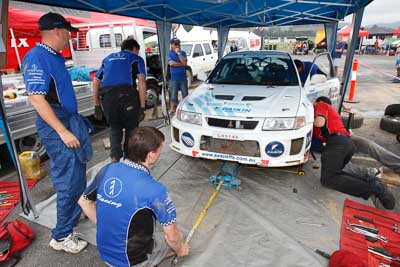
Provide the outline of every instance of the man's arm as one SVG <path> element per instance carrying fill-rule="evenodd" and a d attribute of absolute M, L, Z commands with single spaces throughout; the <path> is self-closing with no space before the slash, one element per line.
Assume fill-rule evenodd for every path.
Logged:
<path fill-rule="evenodd" d="M 313 122 L 314 127 L 320 128 L 324 126 L 326 122 L 326 121 L 325 117 L 321 116 L 316 116 L 314 120 L 314 124 Z"/>
<path fill-rule="evenodd" d="M 169 66 L 176 67 L 187 66 L 185 65 L 180 62 L 178 62 L 171 60 L 168 62 Z"/>
<path fill-rule="evenodd" d="M 175 224 L 171 224 L 173 225 L 164 226 L 163 228 L 165 235 L 165 239 L 167 243 L 172 249 L 176 254 L 178 257 L 187 256 L 189 253 L 190 249 L 189 245 L 184 242 L 181 238 L 178 230 Z"/>
<path fill-rule="evenodd" d="M 99 92 L 101 83 L 99 82 L 101 81 L 96 78 L 94 78 L 92 85 L 93 92 L 94 104 L 95 106 L 99 106 L 100 104 Z"/>
<path fill-rule="evenodd" d="M 84 213 L 90 220 L 93 224 L 96 224 L 96 205 L 95 201 L 90 200 L 86 198 L 83 196 L 82 195 L 78 201 L 78 203 L 82 209 Z"/>
<path fill-rule="evenodd" d="M 140 101 L 140 105 L 143 110 L 145 108 L 146 94 L 147 89 L 146 80 L 144 75 L 138 75 L 139 94 Z"/>
<path fill-rule="evenodd" d="M 29 95 L 29 99 L 32 105 L 39 114 L 42 119 L 52 128 L 54 129 L 68 148 L 76 148 L 80 147 L 80 143 L 78 139 L 65 127 L 57 117 L 54 112 L 54 111 L 43 95 Z"/>

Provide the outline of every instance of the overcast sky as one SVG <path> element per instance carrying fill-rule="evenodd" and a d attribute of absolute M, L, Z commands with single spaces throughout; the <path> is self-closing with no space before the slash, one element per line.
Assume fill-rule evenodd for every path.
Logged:
<path fill-rule="evenodd" d="M 400 0 L 375 0 L 365 8 L 364 13 L 362 24 L 363 26 L 368 25 L 379 23 L 387 23 L 400 21 Z M 351 22 L 352 15 L 345 18 L 345 22 Z"/>

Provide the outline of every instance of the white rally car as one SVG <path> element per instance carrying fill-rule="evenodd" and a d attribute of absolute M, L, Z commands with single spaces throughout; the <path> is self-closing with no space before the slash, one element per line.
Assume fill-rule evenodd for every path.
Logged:
<path fill-rule="evenodd" d="M 335 104 L 339 98 L 339 80 L 333 77 L 332 61 L 328 54 L 320 54 L 314 61 L 319 70 L 317 74 L 309 75 L 303 87 L 301 83 L 293 60 L 287 52 L 267 51 L 245 51 L 232 53 L 226 56 L 220 61 L 204 83 L 197 88 L 178 105 L 176 114 L 172 119 L 171 135 L 172 137 L 171 148 L 179 153 L 194 157 L 234 161 L 246 164 L 253 164 L 269 167 L 275 167 L 297 165 L 304 163 L 308 158 L 308 153 L 311 143 L 313 123 L 313 106 L 311 101 L 321 95 L 329 96 Z"/>

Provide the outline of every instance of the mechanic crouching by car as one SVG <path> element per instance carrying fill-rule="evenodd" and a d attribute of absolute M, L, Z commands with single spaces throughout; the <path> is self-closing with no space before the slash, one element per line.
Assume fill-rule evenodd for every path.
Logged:
<path fill-rule="evenodd" d="M 350 133 L 346 130 L 338 113 L 331 105 L 327 104 L 326 97 L 318 97 L 314 105 L 314 128 L 313 135 L 326 145 L 322 150 L 321 161 L 321 185 L 350 195 L 367 199 L 371 196 L 376 196 L 386 209 L 394 209 L 395 205 L 395 199 L 393 195 L 379 178 L 372 176 L 357 176 L 349 174 L 342 170 L 351 159 L 354 153 L 354 146 L 350 137 Z"/>
<path fill-rule="evenodd" d="M 294 62 L 298 71 L 303 87 L 307 79 L 309 72 L 310 74 L 310 78 L 314 75 L 318 73 L 319 73 L 319 69 L 317 65 L 312 62 L 308 61 L 303 61 L 296 59 L 295 58 Z M 311 74 L 310 72 L 311 69 Z"/>
<path fill-rule="evenodd" d="M 112 162 L 118 162 L 122 156 L 126 157 L 129 135 L 138 125 L 144 118 L 145 103 L 146 95 L 146 73 L 145 64 L 143 58 L 138 56 L 140 47 L 136 40 L 128 38 L 121 43 L 121 52 L 112 53 L 102 60 L 102 64 L 95 77 L 93 84 L 93 92 L 95 107 L 95 118 L 102 120 L 101 107 L 102 107 L 106 120 L 110 127 L 109 137 L 110 141 L 111 151 L 110 155 Z M 123 130 L 125 130 L 125 142 L 122 150 L 121 144 L 123 137 Z M 137 89 L 136 79 L 138 79 L 139 93 Z"/>

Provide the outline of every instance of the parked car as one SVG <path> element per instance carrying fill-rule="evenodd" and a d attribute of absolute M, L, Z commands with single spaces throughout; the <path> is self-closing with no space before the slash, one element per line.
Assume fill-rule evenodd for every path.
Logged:
<path fill-rule="evenodd" d="M 205 79 L 204 83 L 197 88 L 178 105 L 177 112 L 172 119 L 171 135 L 172 137 L 171 148 L 179 153 L 193 157 L 234 161 L 241 163 L 272 167 L 288 166 L 301 164 L 307 161 L 312 135 L 313 110 L 312 101 L 319 96 L 324 95 L 330 97 L 336 106 L 338 105 L 340 82 L 333 74 L 332 61 L 328 53 L 319 54 L 314 60 L 325 74 L 316 74 L 312 77 L 308 76 L 306 83 L 303 87 L 291 56 L 287 52 L 271 51 L 240 51 L 226 55 L 217 65 L 207 79 L 204 75 L 199 75 L 200 79 Z"/>
<path fill-rule="evenodd" d="M 199 73 L 204 72 L 210 72 L 214 68 L 217 61 L 217 55 L 213 49 L 210 41 L 181 41 L 181 49 L 185 51 L 187 55 L 187 61 L 188 59 L 187 65 L 186 74 L 188 81 L 188 87 L 190 87 L 194 77 L 196 77 Z"/>

